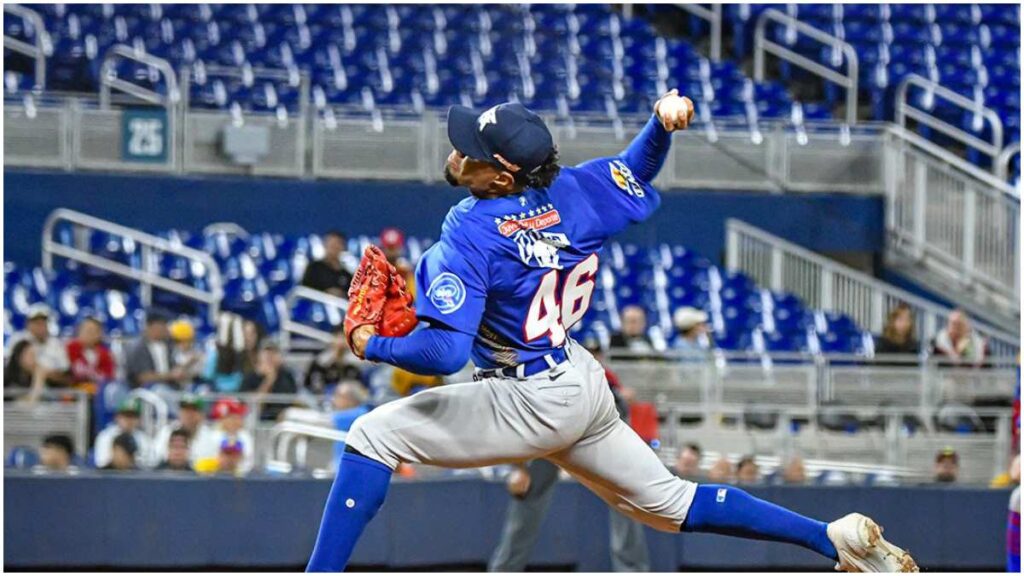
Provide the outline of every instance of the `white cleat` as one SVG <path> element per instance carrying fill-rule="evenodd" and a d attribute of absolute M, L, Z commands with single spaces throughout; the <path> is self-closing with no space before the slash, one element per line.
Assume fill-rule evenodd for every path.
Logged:
<path fill-rule="evenodd" d="M 836 566 L 836 570 L 848 572 L 877 572 L 892 573 L 919 572 L 918 567 L 909 553 L 885 540 L 882 536 L 882 528 L 868 517 L 857 513 L 852 513 L 827 525 L 827 535 L 834 545 L 839 555 L 839 561 Z"/>

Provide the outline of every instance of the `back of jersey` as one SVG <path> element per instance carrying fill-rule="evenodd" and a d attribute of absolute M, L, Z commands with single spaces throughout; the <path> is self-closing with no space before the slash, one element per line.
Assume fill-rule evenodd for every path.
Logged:
<path fill-rule="evenodd" d="M 548 190 L 527 190 L 523 194 L 488 200 L 468 198 L 452 209 L 445 221 L 440 241 L 425 253 L 417 269 L 417 283 L 422 296 L 417 303 L 418 317 L 475 336 L 472 358 L 479 369 L 516 365 L 542 356 L 565 344 L 568 331 L 586 315 L 595 288 L 601 248 L 607 239 L 632 223 L 646 219 L 660 204 L 659 193 L 648 183 L 637 180 L 622 156 L 589 161 L 576 167 L 564 169 Z"/>

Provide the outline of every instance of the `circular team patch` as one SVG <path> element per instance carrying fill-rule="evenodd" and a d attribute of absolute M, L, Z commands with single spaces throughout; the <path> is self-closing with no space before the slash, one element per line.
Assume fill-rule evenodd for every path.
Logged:
<path fill-rule="evenodd" d="M 466 295 L 465 287 L 461 279 L 448 271 L 439 275 L 431 284 L 428 289 L 428 296 L 431 302 L 441 314 L 449 314 L 455 312 L 463 305 Z"/>

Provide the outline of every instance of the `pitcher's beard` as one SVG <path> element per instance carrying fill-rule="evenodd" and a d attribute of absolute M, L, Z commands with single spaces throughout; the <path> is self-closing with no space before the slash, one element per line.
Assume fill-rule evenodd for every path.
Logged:
<path fill-rule="evenodd" d="M 450 167 L 446 163 L 444 170 L 444 176 L 446 181 L 453 187 L 458 187 L 459 183 L 451 171 Z"/>

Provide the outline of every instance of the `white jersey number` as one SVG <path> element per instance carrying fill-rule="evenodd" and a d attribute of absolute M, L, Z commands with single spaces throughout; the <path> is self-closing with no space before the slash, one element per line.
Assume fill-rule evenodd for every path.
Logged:
<path fill-rule="evenodd" d="M 524 329 L 525 341 L 529 342 L 548 335 L 553 346 L 561 346 L 565 341 L 567 332 L 584 316 L 590 304 L 592 294 L 595 287 L 595 278 L 598 267 L 598 256 L 593 254 L 573 268 L 565 278 L 560 301 L 556 294 L 559 282 L 559 270 L 552 270 L 545 275 L 531 303 Z"/>

